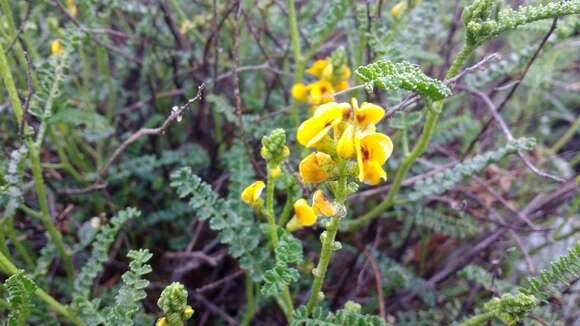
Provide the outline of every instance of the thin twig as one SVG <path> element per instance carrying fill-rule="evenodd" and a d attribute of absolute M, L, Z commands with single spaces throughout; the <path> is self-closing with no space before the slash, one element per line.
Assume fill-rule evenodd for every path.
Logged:
<path fill-rule="evenodd" d="M 384 298 L 382 282 L 382 275 L 376 261 L 369 252 L 365 249 L 362 253 L 364 254 L 370 263 L 372 269 L 374 274 L 375 282 L 377 293 L 377 300 L 379 305 L 379 309 L 380 315 L 383 320 L 386 320 L 386 311 L 384 302 Z"/>
<path fill-rule="evenodd" d="M 507 125 L 499 113 L 491 99 L 485 94 L 473 88 L 459 84 L 458 88 L 463 89 L 476 96 L 480 98 L 486 105 L 492 116 L 493 120 L 495 120 L 501 130 L 505 135 L 509 142 L 514 139 L 512 134 Z M 517 151 L 518 155 L 524 163 L 529 170 L 538 175 L 542 177 L 550 179 L 560 183 L 565 183 L 566 180 L 557 176 L 552 175 L 537 168 L 529 161 L 522 151 Z"/>
<path fill-rule="evenodd" d="M 501 103 L 497 106 L 497 112 L 502 112 L 503 109 L 515 93 L 528 73 L 531 67 L 536 60 L 539 54 L 544 47 L 550 37 L 555 30 L 557 26 L 558 16 L 553 21 L 551 26 L 549 30 L 542 40 L 523 70 L 516 82 L 513 86 L 510 91 Z M 470 154 L 474 147 L 481 137 L 489 128 L 494 118 L 490 118 L 482 129 L 476 137 L 472 140 L 467 149 L 464 153 L 461 158 L 462 161 Z"/>
<path fill-rule="evenodd" d="M 201 287 L 196 289 L 196 293 L 201 293 L 210 290 L 214 289 L 244 274 L 245 273 L 242 269 L 238 271 L 233 273 L 219 280 L 209 284 L 207 284 Z"/>
<path fill-rule="evenodd" d="M 129 145 L 136 141 L 143 136 L 148 135 L 159 135 L 165 133 L 165 132 L 175 120 L 180 119 L 185 111 L 191 107 L 193 103 L 201 98 L 206 85 L 203 82 L 198 88 L 197 95 L 193 98 L 189 99 L 186 104 L 179 107 L 174 107 L 168 117 L 159 128 L 142 128 L 132 135 L 119 146 L 113 153 L 109 159 L 99 171 L 99 175 L 101 178 L 105 177 L 108 171 L 111 166 L 121 153 L 123 153 Z"/>

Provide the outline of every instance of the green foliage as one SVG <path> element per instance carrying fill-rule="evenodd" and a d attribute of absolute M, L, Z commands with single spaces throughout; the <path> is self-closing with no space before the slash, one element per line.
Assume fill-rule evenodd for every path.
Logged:
<path fill-rule="evenodd" d="M 319 44 L 323 42 L 327 36 L 331 33 L 339 22 L 343 18 L 347 11 L 349 4 L 347 0 L 332 0 L 328 1 L 329 5 L 325 12 L 321 14 L 322 20 L 316 24 L 313 28 L 311 33 L 309 33 L 311 38 L 315 44 Z"/>
<path fill-rule="evenodd" d="M 462 142 L 462 144 L 468 144 L 475 135 L 480 129 L 481 124 L 478 119 L 474 118 L 471 114 L 465 113 L 467 114 L 454 114 L 439 123 L 437 130 L 433 134 L 431 142 L 433 144 L 448 144 L 453 141 L 458 140 Z"/>
<path fill-rule="evenodd" d="M 402 89 L 416 92 L 424 98 L 434 101 L 440 100 L 451 95 L 451 91 L 442 82 L 427 76 L 418 67 L 413 65 L 406 61 L 395 63 L 388 60 L 383 60 L 356 69 L 355 73 L 365 84 L 367 90 L 371 91 L 375 86 L 387 91 L 391 90 Z"/>
<path fill-rule="evenodd" d="M 386 295 L 395 294 L 400 290 L 412 291 L 418 291 L 420 288 L 419 296 L 427 306 L 434 306 L 436 303 L 436 294 L 432 288 L 428 285 L 426 280 L 419 276 L 409 267 L 403 265 L 391 258 L 376 252 L 373 252 L 379 265 L 380 271 L 384 278 L 383 284 L 387 284 Z"/>
<path fill-rule="evenodd" d="M 437 195 L 453 188 L 458 183 L 464 179 L 469 177 L 483 170 L 488 165 L 495 162 L 498 162 L 508 154 L 524 150 L 529 150 L 535 145 L 535 140 L 531 138 L 519 138 L 507 143 L 506 145 L 498 149 L 481 154 L 466 160 L 450 169 L 425 179 L 418 181 L 415 185 L 413 191 L 408 196 L 409 199 L 415 201 L 420 200 L 429 196 Z"/>
<path fill-rule="evenodd" d="M 195 209 L 199 218 L 204 221 L 208 221 L 211 229 L 218 232 L 220 241 L 229 246 L 229 251 L 232 256 L 239 259 L 240 265 L 243 269 L 251 273 L 253 278 L 257 281 L 262 278 L 263 269 L 263 265 L 268 256 L 267 251 L 259 246 L 262 236 L 261 232 L 253 220 L 243 218 L 231 209 L 230 203 L 222 199 L 205 183 L 197 176 L 192 173 L 191 169 L 186 167 L 176 171 L 171 176 L 171 186 L 175 188 L 179 197 L 182 198 L 191 197 L 189 201 L 190 206 Z"/>
<path fill-rule="evenodd" d="M 140 309 L 139 302 L 147 297 L 145 290 L 149 285 L 149 281 L 143 279 L 144 275 L 149 274 L 152 270 L 148 262 L 153 255 L 146 249 L 132 250 L 127 255 L 131 260 L 128 271 L 123 274 L 122 279 L 122 284 L 115 298 L 115 302 L 114 306 L 107 309 L 107 325 L 133 325 L 133 318 L 136 312 Z"/>
<path fill-rule="evenodd" d="M 462 303 L 458 300 L 451 300 L 443 305 L 428 309 L 420 310 L 411 310 L 399 312 L 397 314 L 397 319 L 396 326 L 420 326 L 443 325 L 449 325 L 454 321 L 460 312 Z"/>
<path fill-rule="evenodd" d="M 334 313 L 326 311 L 318 306 L 312 313 L 310 317 L 307 315 L 304 307 L 300 307 L 295 311 L 292 322 L 292 326 L 385 326 L 390 325 L 377 316 L 361 314 L 361 305 L 350 301 L 345 304 L 343 309 L 339 310 Z"/>
<path fill-rule="evenodd" d="M 107 138 L 114 132 L 114 128 L 110 124 L 104 116 L 95 112 L 78 110 L 77 108 L 67 107 L 62 107 L 56 114 L 52 115 L 49 121 L 52 124 L 63 124 L 81 132 L 80 133 L 87 141 L 92 142 L 99 141 Z"/>
<path fill-rule="evenodd" d="M 473 326 L 482 325 L 487 322 L 494 319 L 499 319 L 509 326 L 514 325 L 522 318 L 537 306 L 538 302 L 534 296 L 521 293 L 514 295 L 507 293 L 498 298 L 494 298 L 485 304 L 484 307 L 486 313 L 480 314 L 462 322 L 459 326 Z"/>
<path fill-rule="evenodd" d="M 459 212 L 456 217 L 449 216 L 449 214 L 425 207 L 419 207 L 416 209 L 411 211 L 408 215 L 406 213 L 404 218 L 411 218 L 414 223 L 419 226 L 424 227 L 438 233 L 448 236 L 460 239 L 466 238 L 475 235 L 478 230 L 477 225 L 471 216 Z"/>
<path fill-rule="evenodd" d="M 468 265 L 459 272 L 458 276 L 470 281 L 475 282 L 480 285 L 487 290 L 497 293 L 501 294 L 511 292 L 515 287 L 509 283 L 502 280 L 498 279 L 492 275 L 483 268 L 479 266 L 475 265 Z"/>
<path fill-rule="evenodd" d="M 129 220 L 140 216 L 141 213 L 135 208 L 128 208 L 125 210 L 119 211 L 116 216 L 111 219 L 110 223 L 102 227 L 95 239 L 90 257 L 84 265 L 76 278 L 73 295 L 75 300 L 85 299 L 89 299 L 91 288 L 95 278 L 103 270 L 103 265 L 108 259 L 108 254 L 111 244 L 114 242 L 119 231 Z"/>
<path fill-rule="evenodd" d="M 7 218 L 13 217 L 17 208 L 22 202 L 23 193 L 21 187 L 23 183 L 22 176 L 24 168 L 24 164 L 27 157 L 28 151 L 27 146 L 23 145 L 11 152 L 7 170 L 3 180 L 5 184 L 0 184 L 0 203 L 4 208 L 4 217 Z"/>
<path fill-rule="evenodd" d="M 580 275 L 580 243 L 577 243 L 575 246 L 569 249 L 567 255 L 559 257 L 558 261 L 552 262 L 549 268 L 543 271 L 536 277 L 529 278 L 526 286 L 519 288 L 520 292 L 538 297 L 542 299 L 546 299 L 558 292 L 557 285 L 562 284 L 567 285 Z"/>
<path fill-rule="evenodd" d="M 26 275 L 24 271 L 19 271 L 7 279 L 4 284 L 7 294 L 7 300 L 9 307 L 8 306 L 9 313 L 6 326 L 22 326 L 27 325 L 27 320 L 31 313 L 34 307 L 32 304 L 32 299 L 37 288 L 35 283 Z"/>
<path fill-rule="evenodd" d="M 187 303 L 188 293 L 184 286 L 178 282 L 174 282 L 165 288 L 161 294 L 157 303 L 158 307 L 162 310 L 169 326 L 183 326 L 185 321 L 191 318 L 193 311 L 191 307 Z"/>
<path fill-rule="evenodd" d="M 185 162 L 193 168 L 198 170 L 209 165 L 209 157 L 207 152 L 201 146 L 194 144 L 188 144 L 177 150 L 169 150 L 163 151 L 161 155 L 144 155 L 125 161 L 118 165 L 111 168 L 109 174 L 108 180 L 117 182 L 132 176 L 138 176 L 144 178 L 151 178 L 152 172 L 157 171 L 162 168 L 172 166 L 176 164 Z"/>
<path fill-rule="evenodd" d="M 580 2 L 577 0 L 568 1 L 564 0 L 551 1 L 546 4 L 528 5 L 517 9 L 505 8 L 502 0 L 476 0 L 470 6 L 466 7 L 463 13 L 463 20 L 466 27 L 466 42 L 468 46 L 474 47 L 482 44 L 496 36 L 506 31 L 512 30 L 522 25 L 541 20 L 576 14 L 580 14 Z"/>
<path fill-rule="evenodd" d="M 274 267 L 268 270 L 264 274 L 264 283 L 261 288 L 261 293 L 265 296 L 276 296 L 282 293 L 283 289 L 292 283 L 296 282 L 300 278 L 300 273 L 294 268 L 289 267 L 290 264 L 300 264 L 303 260 L 303 254 L 302 243 L 285 230 L 281 230 L 281 236 L 278 245 L 275 250 L 276 263 Z"/>

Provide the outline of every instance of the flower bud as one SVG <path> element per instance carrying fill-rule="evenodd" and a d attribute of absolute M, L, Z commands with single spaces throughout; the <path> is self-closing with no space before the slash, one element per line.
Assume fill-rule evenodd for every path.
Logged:
<path fill-rule="evenodd" d="M 396 19 L 400 19 L 405 12 L 407 8 L 407 5 L 405 1 L 401 1 L 394 6 L 392 7 L 391 12 L 392 17 Z"/>

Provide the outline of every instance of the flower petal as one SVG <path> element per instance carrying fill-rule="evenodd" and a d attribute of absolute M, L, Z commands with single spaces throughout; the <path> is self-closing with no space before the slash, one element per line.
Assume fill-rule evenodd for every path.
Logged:
<path fill-rule="evenodd" d="M 366 161 L 363 166 L 363 179 L 359 181 L 367 183 L 366 184 L 370 185 L 376 185 L 380 183 L 382 179 L 386 181 L 387 179 L 387 175 L 383 168 L 382 168 L 381 164 L 375 161 Z"/>
<path fill-rule="evenodd" d="M 307 201 L 303 198 L 296 200 L 293 206 L 295 215 L 299 222 L 303 226 L 310 226 L 316 223 L 317 217 L 313 208 L 308 205 Z"/>
<path fill-rule="evenodd" d="M 327 217 L 331 217 L 336 215 L 336 209 L 332 203 L 327 199 L 323 191 L 317 190 L 313 195 L 313 206 L 314 210 L 317 215 L 323 215 Z"/>
<path fill-rule="evenodd" d="M 383 108 L 377 105 L 365 102 L 357 109 L 355 109 L 355 122 L 357 126 L 361 129 L 365 129 L 368 125 L 377 123 L 381 121 L 385 116 L 385 112 Z"/>
<path fill-rule="evenodd" d="M 312 153 L 304 158 L 299 165 L 299 173 L 302 179 L 305 184 L 316 184 L 327 180 L 331 176 L 327 171 L 329 165 L 334 163 L 330 155 L 320 152 Z"/>
<path fill-rule="evenodd" d="M 318 60 L 314 62 L 312 66 L 306 72 L 318 78 L 321 76 L 322 72 L 326 66 L 330 64 L 330 61 L 325 59 L 321 59 L 323 60 Z"/>
<path fill-rule="evenodd" d="M 380 133 L 370 133 L 362 137 L 361 142 L 361 151 L 366 152 L 367 156 L 364 160 L 377 162 L 381 165 L 384 164 L 393 152 L 393 144 L 391 140 L 387 135 Z"/>
<path fill-rule="evenodd" d="M 260 196 L 263 191 L 265 187 L 265 185 L 263 181 L 256 181 L 250 185 L 243 190 L 240 197 L 242 201 L 250 205 L 254 205 L 260 197 Z"/>
<path fill-rule="evenodd" d="M 349 159 L 353 157 L 355 153 L 354 128 L 353 125 L 349 125 L 342 133 L 337 143 L 337 153 L 340 157 L 345 159 Z"/>
<path fill-rule="evenodd" d="M 308 94 L 309 90 L 309 86 L 306 85 L 301 83 L 296 83 L 298 84 L 294 84 L 291 90 L 291 93 L 293 97 L 297 100 L 302 102 L 306 101 Z"/>

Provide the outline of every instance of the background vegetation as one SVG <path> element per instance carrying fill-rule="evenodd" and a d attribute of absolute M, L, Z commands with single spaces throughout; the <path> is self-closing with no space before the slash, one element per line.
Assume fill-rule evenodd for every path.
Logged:
<path fill-rule="evenodd" d="M 580 163 L 580 1 L 458 0 L 351 1 L 84 0 L 0 1 L 0 281 L 0 324 L 153 325 L 159 317 L 171 325 L 249 324 L 254 325 L 309 324 L 479 325 L 485 323 L 539 325 L 579 325 L 580 215 L 578 190 Z M 261 139 L 276 128 L 284 128 L 291 154 L 274 195 L 276 212 L 290 215 L 292 202 L 309 191 L 293 173 L 306 152 L 295 143 L 296 126 L 311 114 L 307 106 L 292 99 L 292 84 L 314 81 L 305 71 L 316 59 L 339 58 L 353 70 L 349 89 L 335 97 L 343 103 L 353 96 L 381 105 L 388 113 L 379 127 L 393 138 L 395 151 L 386 166 L 388 181 L 376 187 L 362 186 L 346 200 L 350 210 L 337 237 L 343 247 L 334 253 L 323 288 L 325 298 L 311 315 L 301 307 L 308 299 L 312 270 L 319 258 L 321 226 L 282 236 L 275 254 L 268 243 L 266 222 L 238 199 L 245 186 L 266 176 L 266 164 L 260 157 Z M 289 317 L 276 305 L 280 294 L 289 284 L 296 312 Z"/>

